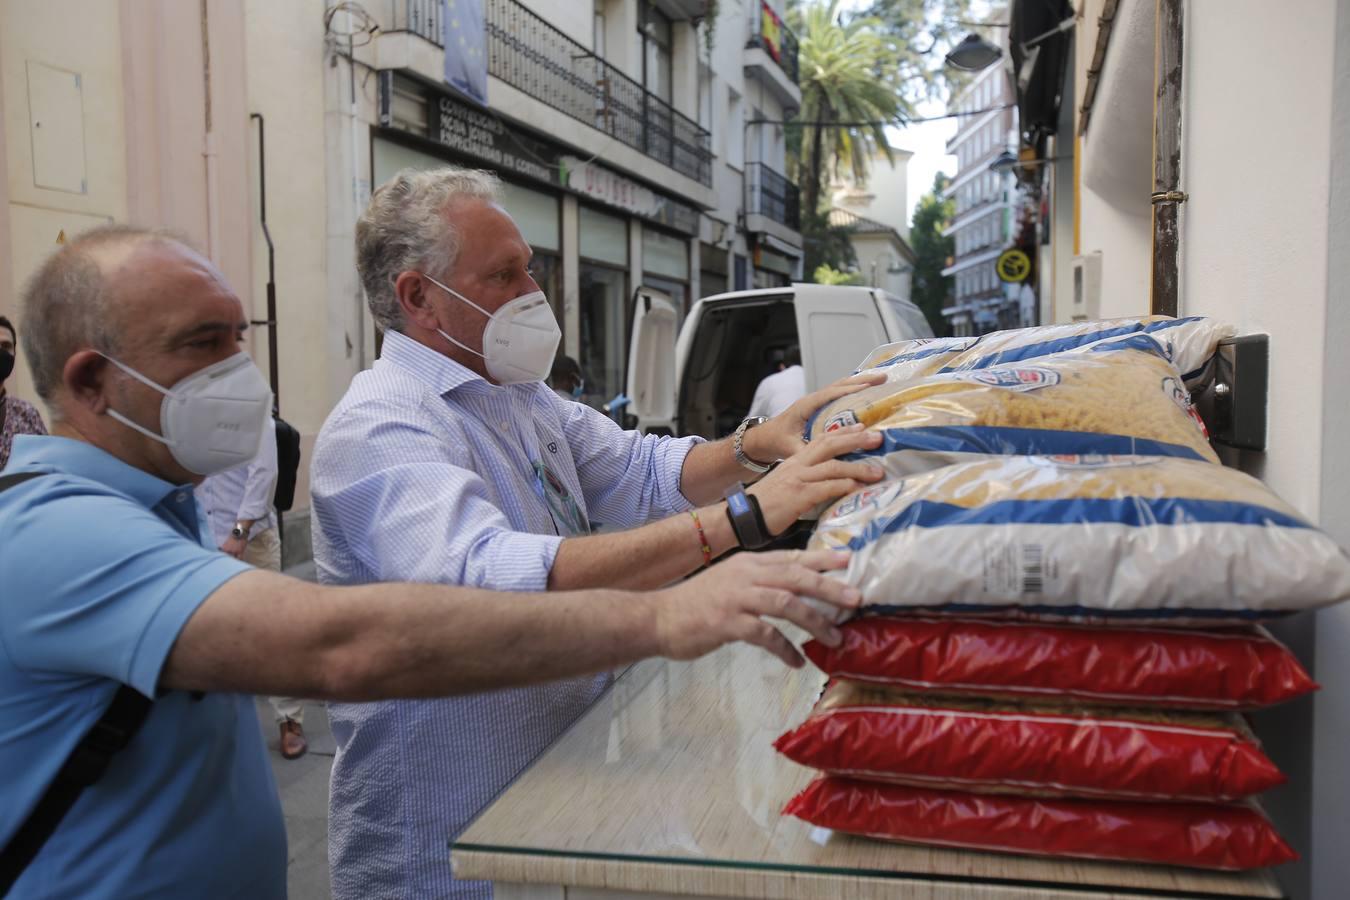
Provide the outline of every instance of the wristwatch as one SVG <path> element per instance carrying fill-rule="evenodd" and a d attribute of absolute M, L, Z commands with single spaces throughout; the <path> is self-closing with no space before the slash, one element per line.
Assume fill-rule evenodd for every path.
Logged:
<path fill-rule="evenodd" d="M 744 452 L 743 445 L 744 435 L 749 429 L 764 424 L 768 419 L 762 416 L 755 416 L 744 419 L 733 434 L 733 448 L 735 460 L 739 465 L 760 476 L 772 468 L 772 464 L 763 464 L 750 459 Z"/>
<path fill-rule="evenodd" d="M 231 537 L 237 539 L 244 539 L 247 537 L 248 531 L 241 522 L 236 522 L 230 533 Z"/>
<path fill-rule="evenodd" d="M 746 492 L 743 484 L 737 483 L 728 488 L 725 496 L 727 501 L 727 514 L 740 546 L 752 550 L 762 548 L 775 540 L 764 520 L 762 512 L 756 497 Z"/>

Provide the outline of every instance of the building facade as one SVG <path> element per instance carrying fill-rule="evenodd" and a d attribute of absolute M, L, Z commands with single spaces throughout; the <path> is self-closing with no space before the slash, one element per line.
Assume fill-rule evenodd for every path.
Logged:
<path fill-rule="evenodd" d="M 1017 145 L 1017 126 L 1011 70 L 1005 65 L 996 65 L 979 72 L 950 105 L 950 110 L 959 115 L 957 132 L 947 143 L 947 152 L 957 157 L 957 170 L 943 197 L 954 200 L 954 214 L 942 234 L 954 238 L 954 257 L 942 274 L 953 278 L 953 295 L 943 313 L 950 323 L 952 335 L 962 336 L 1035 324 L 1035 314 L 1024 299 L 1026 285 L 1002 281 L 995 266 L 999 256 L 1019 239 L 1022 228 L 1024 199 L 1012 172 L 991 170 L 994 161 Z"/>
<path fill-rule="evenodd" d="M 255 326 L 249 349 L 276 384 L 282 414 L 301 431 L 304 461 L 320 426 L 355 374 L 375 360 L 380 342 L 355 271 L 354 226 L 373 190 L 401 168 L 452 164 L 493 170 L 502 178 L 504 203 L 535 250 L 535 270 L 564 330 L 562 350 L 582 363 L 589 401 L 598 406 L 623 390 L 634 292 L 641 286 L 668 294 L 682 314 L 697 297 L 732 289 L 785 284 L 801 274 L 798 189 L 786 179 L 784 124 L 799 105 L 796 40 L 784 22 L 785 0 L 716 4 L 717 21 L 707 21 L 707 0 L 366 0 L 360 4 L 324 0 L 210 0 L 194 5 L 164 0 L 60 0 L 41 4 L 0 0 L 0 72 L 4 130 L 0 157 L 9 177 L 0 186 L 0 312 L 15 319 L 21 284 L 59 238 L 106 221 L 172 226 L 210 254 L 239 293 Z M 287 544 L 288 559 L 307 552 L 308 462 L 304 462 Z M 9 388 L 32 396 L 21 366 Z M 274 370 L 268 354 L 269 327 L 279 348 Z M 268 294 L 276 297 L 276 321 L 267 315 Z"/>
<path fill-rule="evenodd" d="M 910 300 L 915 254 L 908 241 L 908 164 L 913 153 L 893 147 L 890 160 L 879 149 L 872 157 L 866 179 L 862 183 L 850 177 L 831 185 L 832 208 L 828 220 L 832 227 L 847 228 L 856 260 L 856 274 L 864 284 L 880 288 L 906 300 Z"/>

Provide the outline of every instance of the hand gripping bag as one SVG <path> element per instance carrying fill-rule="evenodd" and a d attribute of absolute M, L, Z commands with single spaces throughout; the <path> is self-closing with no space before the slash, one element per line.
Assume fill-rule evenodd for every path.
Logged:
<path fill-rule="evenodd" d="M 1072 456 L 991 458 L 879 483 L 842 499 L 824 513 L 810 541 L 814 549 L 850 549 L 848 569 L 835 573 L 863 591 L 865 611 L 876 612 L 934 612 L 1061 619 L 1192 622 L 1252 620 L 1320 606 L 1350 598 L 1350 561 L 1335 543 L 1253 478 L 1230 468 L 1180 458 Z"/>
<path fill-rule="evenodd" d="M 1136 335 L 1036 360 L 930 376 L 916 381 L 872 386 L 826 406 L 808 427 L 815 438 L 843 426 L 859 423 L 883 433 L 882 445 L 861 455 L 909 461 L 914 453 L 982 454 L 1126 453 L 1175 456 L 1218 462 L 1178 374 L 1152 337 Z"/>
<path fill-rule="evenodd" d="M 814 781 L 788 803 L 782 812 L 821 827 L 870 837 L 921 844 L 1027 854 L 1154 863 L 1242 871 L 1281 864 L 1298 858 L 1257 807 L 1244 805 L 1115 801 L 985 795 L 875 783 L 825 776 Z"/>
<path fill-rule="evenodd" d="M 841 626 L 842 644 L 832 648 L 813 640 L 803 647 L 805 655 L 829 676 L 914 690 L 1027 699 L 1071 699 L 1099 704 L 1242 710 L 1261 708 L 1294 699 L 1318 688 L 1294 655 L 1258 625 L 1205 629 L 1116 627 L 935 617 L 864 616 Z"/>
<path fill-rule="evenodd" d="M 1278 786 L 1286 781 L 1237 715 L 1137 709 L 1104 710 L 1100 708 L 902 694 L 886 688 L 836 680 L 829 685 L 806 721 L 774 742 L 779 752 L 798 763 L 834 775 L 919 786 L 993 793 L 1166 801 L 1189 800 L 1210 802 L 1236 800 Z"/>

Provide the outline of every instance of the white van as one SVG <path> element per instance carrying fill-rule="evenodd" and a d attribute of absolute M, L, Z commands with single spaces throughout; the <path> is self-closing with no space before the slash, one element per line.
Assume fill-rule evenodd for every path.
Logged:
<path fill-rule="evenodd" d="M 913 303 L 872 287 L 797 284 L 784 288 L 741 291 L 707 297 L 695 302 L 676 336 L 677 310 L 667 294 L 642 287 L 636 293 L 626 384 L 629 404 L 627 425 L 655 434 L 699 435 L 712 439 L 731 434 L 747 413 L 760 379 L 774 371 L 773 358 L 793 345 L 799 346 L 809 392 L 851 373 L 869 352 L 885 342 L 934 336 L 923 314 Z"/>

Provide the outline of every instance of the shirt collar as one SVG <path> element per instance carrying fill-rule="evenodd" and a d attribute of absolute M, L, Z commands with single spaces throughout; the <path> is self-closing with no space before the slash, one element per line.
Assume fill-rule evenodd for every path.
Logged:
<path fill-rule="evenodd" d="M 380 360 L 400 367 L 431 387 L 442 396 L 464 385 L 476 383 L 491 387 L 490 383 L 479 374 L 447 356 L 399 332 L 387 331 L 384 337 Z"/>
<path fill-rule="evenodd" d="M 22 435 L 15 438 L 6 474 L 25 469 L 32 471 L 55 471 L 87 479 L 105 485 L 129 496 L 149 508 L 153 508 L 171 494 L 180 490 L 192 491 L 192 485 L 177 486 L 126 463 L 90 443 L 65 437 Z"/>

